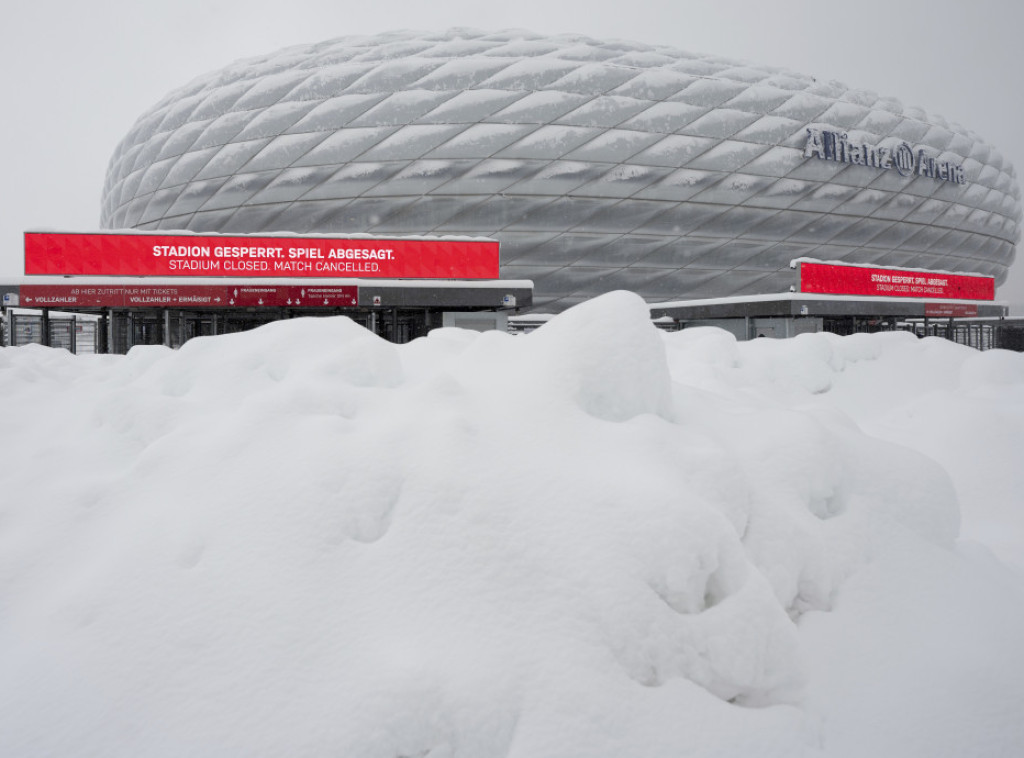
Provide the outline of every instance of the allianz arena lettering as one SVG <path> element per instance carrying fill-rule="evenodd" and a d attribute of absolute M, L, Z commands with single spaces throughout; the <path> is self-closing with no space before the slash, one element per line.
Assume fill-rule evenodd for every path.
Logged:
<path fill-rule="evenodd" d="M 888 170 L 893 168 L 904 177 L 912 174 L 966 185 L 966 179 L 963 167 L 947 161 L 937 160 L 922 148 L 915 151 L 905 141 L 892 147 L 853 142 L 846 133 L 809 128 L 803 156 Z"/>
<path fill-rule="evenodd" d="M 104 188 L 101 222 L 103 228 L 257 234 L 461 235 L 499 240 L 502 278 L 534 280 L 534 308 L 555 311 L 612 289 L 632 289 L 651 301 L 783 292 L 793 283 L 789 262 L 797 258 L 991 276 L 1001 283 L 1014 259 L 1022 210 L 1015 170 L 996 148 L 964 127 L 874 93 L 788 71 L 660 46 L 583 37 L 454 29 L 433 34 L 402 32 L 330 40 L 235 63 L 176 89 L 139 118 L 112 155 Z"/>

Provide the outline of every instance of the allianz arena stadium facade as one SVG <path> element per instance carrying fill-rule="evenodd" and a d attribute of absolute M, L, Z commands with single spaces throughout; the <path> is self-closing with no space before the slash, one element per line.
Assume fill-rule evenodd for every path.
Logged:
<path fill-rule="evenodd" d="M 101 223 L 104 228 L 235 233 L 299 233 L 487 236 L 500 240 L 502 278 L 534 280 L 536 309 L 558 310 L 608 290 L 632 289 L 651 301 L 783 292 L 793 283 L 790 260 L 801 258 L 991 275 L 1001 284 L 1015 255 L 1022 204 L 1014 170 L 994 147 L 957 125 L 885 97 L 791 72 L 645 44 L 512 32 L 488 33 L 457 29 L 435 34 L 405 32 L 331 40 L 236 63 L 171 93 L 138 120 L 112 156 L 104 188 Z"/>

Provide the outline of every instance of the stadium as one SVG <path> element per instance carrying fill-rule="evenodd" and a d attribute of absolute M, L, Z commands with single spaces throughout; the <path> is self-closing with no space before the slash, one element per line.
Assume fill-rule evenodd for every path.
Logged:
<path fill-rule="evenodd" d="M 457 29 L 435 34 L 404 32 L 345 38 L 285 50 L 230 65 L 173 91 L 138 119 L 111 158 L 103 194 L 101 224 L 104 228 L 255 234 L 465 235 L 499 240 L 502 278 L 534 281 L 534 309 L 556 311 L 608 290 L 631 289 L 653 302 L 787 291 L 793 280 L 790 262 L 797 258 L 987 275 L 1002 283 L 1014 258 L 1022 206 L 1014 169 L 993 146 L 965 128 L 888 97 L 796 73 L 645 44 L 580 37 Z"/>

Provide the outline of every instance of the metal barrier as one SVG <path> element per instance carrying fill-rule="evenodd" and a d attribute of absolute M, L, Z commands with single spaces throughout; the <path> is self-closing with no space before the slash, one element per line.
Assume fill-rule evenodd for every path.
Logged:
<path fill-rule="evenodd" d="M 991 319 L 993 320 L 914 321 L 907 324 L 907 328 L 920 337 L 933 336 L 942 338 L 980 350 L 1003 349 L 1024 352 L 1024 319 Z"/>
<path fill-rule="evenodd" d="M 65 349 L 74 354 L 91 354 L 101 352 L 98 342 L 99 330 L 97 320 L 73 316 L 55 316 L 43 313 L 24 313 L 11 310 L 4 322 L 3 340 L 5 345 L 18 346 L 36 344 Z"/>
<path fill-rule="evenodd" d="M 272 314 L 234 313 L 202 313 L 183 311 L 112 311 L 99 317 L 9 309 L 3 323 L 3 344 L 13 346 L 39 344 L 64 349 L 76 354 L 125 353 L 135 345 L 166 345 L 175 349 L 194 337 L 238 332 L 257 327 L 273 319 Z M 899 330 L 909 331 L 920 337 L 939 337 L 980 350 L 996 348 L 1024 352 L 1024 318 L 996 319 L 938 319 L 854 318 L 823 318 L 817 330 L 839 334 Z M 358 323 L 392 341 L 404 342 L 426 333 L 430 327 L 430 314 L 417 309 L 393 310 L 380 319 L 376 312 L 351 315 Z M 524 335 L 544 324 L 551 316 L 517 316 L 508 319 L 507 332 Z M 654 320 L 658 328 L 671 330 L 685 327 L 681 322 L 667 318 Z"/>

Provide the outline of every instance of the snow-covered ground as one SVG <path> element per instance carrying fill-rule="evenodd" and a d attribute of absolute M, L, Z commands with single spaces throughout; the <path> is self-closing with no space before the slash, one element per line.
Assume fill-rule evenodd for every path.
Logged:
<path fill-rule="evenodd" d="M 0 756 L 314 756 L 468 758 L 751 756 L 1018 756 L 1024 745 L 1024 356 L 893 334 L 738 342 L 718 329 L 657 332 L 637 297 L 616 292 L 566 312 L 527 337 L 443 329 L 403 347 L 387 344 L 343 318 L 282 321 L 251 333 L 192 340 L 181 349 L 137 348 L 127 356 L 78 356 L 34 346 L 0 351 L 0 466 Z"/>

